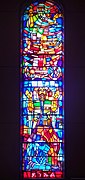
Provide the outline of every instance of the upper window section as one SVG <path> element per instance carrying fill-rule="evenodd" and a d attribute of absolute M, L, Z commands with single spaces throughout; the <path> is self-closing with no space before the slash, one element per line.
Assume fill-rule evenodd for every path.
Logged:
<path fill-rule="evenodd" d="M 22 18 L 23 23 L 22 27 L 23 25 L 23 38 L 24 44 L 23 42 L 24 49 L 23 54 L 26 55 L 29 53 L 31 56 L 31 54 L 48 55 L 53 55 L 63 54 L 63 45 L 62 47 L 63 39 L 63 15 L 61 9 L 57 4 L 57 7 L 54 3 L 46 1 L 45 3 L 36 2 L 27 7 Z M 52 62 L 47 60 L 43 65 L 50 66 Z M 33 61 L 33 66 L 38 66 L 38 64 L 36 62 L 36 60 Z M 56 65 L 55 63 L 54 65 Z M 42 63 L 41 64 L 42 66 Z"/>

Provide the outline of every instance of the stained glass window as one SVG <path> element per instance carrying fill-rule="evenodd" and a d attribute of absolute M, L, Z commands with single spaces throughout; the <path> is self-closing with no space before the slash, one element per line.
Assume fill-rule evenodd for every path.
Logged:
<path fill-rule="evenodd" d="M 20 89 L 20 108 L 21 106 L 20 115 L 20 126 L 21 148 L 21 175 L 23 179 L 32 178 L 38 179 L 39 178 L 53 178 L 58 179 L 64 177 L 64 20 L 62 6 L 52 1 L 39 0 L 41 1 L 36 1 L 26 7 L 22 15 L 21 20 L 21 49 L 20 70 L 21 76 Z"/>

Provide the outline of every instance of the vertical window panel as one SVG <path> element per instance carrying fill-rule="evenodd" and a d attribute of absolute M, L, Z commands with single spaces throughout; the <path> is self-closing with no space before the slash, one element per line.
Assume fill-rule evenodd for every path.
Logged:
<path fill-rule="evenodd" d="M 38 179 L 39 178 L 51 178 L 58 179 L 64 177 L 64 141 L 64 22 L 63 11 L 60 5 L 52 1 L 37 1 L 27 6 L 22 15 L 21 22 L 21 46 L 20 71 L 21 75 L 20 76 L 20 122 L 21 151 L 21 175 L 23 179 L 32 178 Z"/>

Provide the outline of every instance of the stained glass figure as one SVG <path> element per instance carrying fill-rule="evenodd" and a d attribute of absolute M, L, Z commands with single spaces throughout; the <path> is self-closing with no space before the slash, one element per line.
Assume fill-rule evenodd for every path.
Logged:
<path fill-rule="evenodd" d="M 39 178 L 51 178 L 58 179 L 64 177 L 64 20 L 63 13 L 62 9 L 60 5 L 52 1 L 48 0 L 40 0 L 39 2 L 37 1 L 27 6 L 22 15 L 21 26 L 21 50 L 20 71 L 21 75 L 20 92 L 20 108 L 21 106 L 20 115 L 20 125 L 21 147 L 21 172 L 23 179 L 32 178 L 38 179 Z"/>

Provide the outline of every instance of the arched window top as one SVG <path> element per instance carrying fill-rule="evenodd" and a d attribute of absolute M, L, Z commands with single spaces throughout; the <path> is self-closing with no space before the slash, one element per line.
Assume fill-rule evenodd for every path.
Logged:
<path fill-rule="evenodd" d="M 46 0 L 41 1 L 43 0 L 39 0 L 33 1 L 33 0 L 29 2 L 28 2 L 24 5 L 24 9 L 23 12 L 27 11 L 25 10 L 29 10 L 29 9 L 34 7 L 33 12 L 34 13 L 39 12 L 39 9 L 37 8 L 41 8 L 41 12 L 42 11 L 45 13 L 50 13 L 48 12 L 53 13 L 63 13 L 63 8 L 62 4 L 58 1 L 49 0 L 45 1 Z"/>
<path fill-rule="evenodd" d="M 63 27 L 63 10 L 62 6 L 61 6 L 58 4 L 52 1 L 53 2 L 49 1 L 45 1 L 41 2 L 43 1 L 39 2 L 37 1 L 33 3 L 32 3 L 28 6 L 25 8 L 23 15 L 23 20 L 26 21 L 29 19 L 28 24 L 27 26 L 29 27 L 38 26 L 44 28 L 50 25 L 50 26 L 54 25 L 52 26 L 56 25 L 56 27 Z"/>
<path fill-rule="evenodd" d="M 36 37 L 31 38 L 33 37 L 30 38 L 30 34 L 32 37 L 32 34 L 37 33 L 38 37 L 40 33 L 40 36 L 43 35 L 43 31 L 45 36 L 47 37 L 43 36 L 44 39 L 43 40 L 47 40 L 51 38 L 54 33 L 55 38 L 57 33 L 58 34 L 57 36 L 58 40 L 62 40 L 63 42 L 64 36 L 64 15 L 62 5 L 53 1 L 45 1 L 45 0 L 42 2 L 41 0 L 39 1 L 38 1 L 31 3 L 25 7 L 23 13 L 22 12 L 22 17 L 21 22 L 22 20 L 21 27 L 21 33 L 22 39 L 27 37 L 31 40 Z M 53 51 L 53 53 L 51 51 L 52 55 L 54 53 L 55 54 L 57 53 Z M 55 42 L 54 45 L 52 47 L 56 46 L 55 45 Z M 62 52 L 63 54 L 63 49 Z M 40 38 L 42 39 L 42 37 Z"/>

